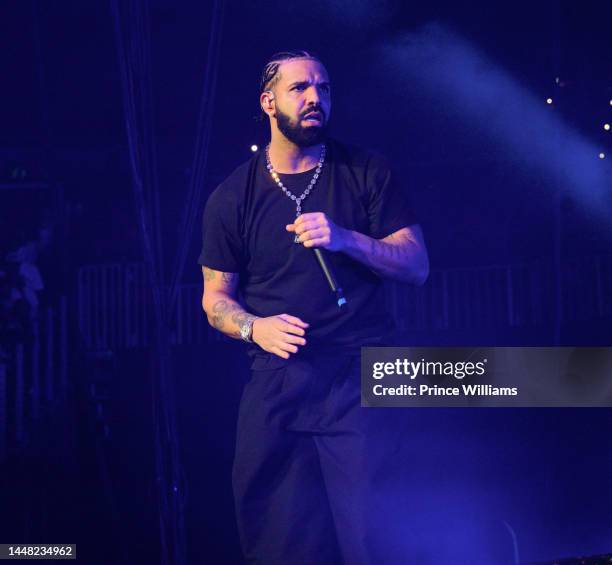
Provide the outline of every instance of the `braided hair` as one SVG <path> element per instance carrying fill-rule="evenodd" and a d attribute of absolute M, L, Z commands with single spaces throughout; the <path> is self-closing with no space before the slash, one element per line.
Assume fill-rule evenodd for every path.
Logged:
<path fill-rule="evenodd" d="M 296 59 L 310 59 L 322 63 L 317 56 L 304 50 L 299 50 L 297 51 L 288 51 L 275 53 L 266 64 L 261 75 L 260 86 L 260 93 L 262 93 L 273 88 L 280 78 L 279 69 L 282 63 Z"/>

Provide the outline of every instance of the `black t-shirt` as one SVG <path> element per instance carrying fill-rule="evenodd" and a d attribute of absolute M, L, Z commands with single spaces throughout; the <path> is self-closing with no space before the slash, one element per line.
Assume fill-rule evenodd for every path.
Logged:
<path fill-rule="evenodd" d="M 294 235 L 284 228 L 295 220 L 296 204 L 282 192 L 266 169 L 265 154 L 259 153 L 235 170 L 209 197 L 203 216 L 203 244 L 199 263 L 217 271 L 239 273 L 241 301 L 248 312 L 263 317 L 286 313 L 297 317 L 310 324 L 306 336 L 308 349 L 343 346 L 351 349 L 379 342 L 392 328 L 392 318 L 386 313 L 383 281 L 366 266 L 342 253 L 323 250 L 347 299 L 347 306 L 340 309 L 312 250 L 294 242 Z M 380 239 L 403 227 L 416 223 L 408 204 L 405 191 L 392 176 L 387 161 L 379 155 L 328 139 L 326 158 L 321 174 L 314 188 L 302 203 L 302 213 L 324 212 L 339 226 Z M 281 181 L 293 194 L 302 195 L 312 177 L 315 169 L 301 173 L 280 175 Z"/>

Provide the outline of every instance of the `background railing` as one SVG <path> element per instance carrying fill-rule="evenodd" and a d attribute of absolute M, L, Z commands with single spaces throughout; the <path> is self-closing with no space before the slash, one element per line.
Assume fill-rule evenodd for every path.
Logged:
<path fill-rule="evenodd" d="M 504 266 L 441 270 L 432 272 L 428 281 L 423 287 L 415 287 L 403 284 L 394 284 L 388 296 L 390 309 L 396 313 L 397 322 L 400 329 L 421 330 L 434 330 L 467 329 L 500 327 L 541 326 L 551 319 L 553 305 L 551 301 L 552 273 L 550 266 L 544 263 L 535 263 L 528 265 Z"/>
<path fill-rule="evenodd" d="M 61 297 L 56 305 L 41 308 L 38 317 L 30 322 L 26 329 L 18 334 L 6 336 L 0 349 L 0 460 L 4 459 L 10 451 L 18 450 L 22 451 L 34 446 L 46 427 L 57 424 L 56 417 L 64 404 L 68 393 L 68 309 L 66 297 Z"/>
<path fill-rule="evenodd" d="M 551 324 L 554 316 L 554 282 L 552 264 L 543 261 L 515 265 L 441 270 L 433 271 L 427 283 L 421 287 L 392 283 L 387 294 L 388 305 L 395 316 L 400 330 L 462 330 L 492 328 L 536 328 Z M 98 350 L 146 347 L 151 336 L 151 305 L 143 265 L 136 263 L 87 266 L 80 269 L 78 279 L 78 320 L 83 343 L 87 350 Z M 585 320 L 596 320 L 612 316 L 612 256 L 597 256 L 572 259 L 564 263 L 561 275 L 562 301 L 561 319 L 563 323 Z M 202 286 L 198 283 L 181 285 L 172 324 L 172 342 L 181 345 L 212 342 L 225 338 L 209 327 L 200 306 Z"/>

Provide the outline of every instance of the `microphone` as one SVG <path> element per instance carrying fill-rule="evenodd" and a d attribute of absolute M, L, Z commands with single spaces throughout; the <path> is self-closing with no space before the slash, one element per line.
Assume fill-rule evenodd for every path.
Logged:
<path fill-rule="evenodd" d="M 313 248 L 314 253 L 325 276 L 331 289 L 335 296 L 338 307 L 340 308 L 346 305 L 347 303 L 346 299 L 343 294 L 342 288 L 338 285 L 332 270 L 326 261 L 320 248 Z"/>

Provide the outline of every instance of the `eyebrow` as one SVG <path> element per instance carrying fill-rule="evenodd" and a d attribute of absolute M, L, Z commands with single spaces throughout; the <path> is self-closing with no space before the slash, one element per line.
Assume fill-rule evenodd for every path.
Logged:
<path fill-rule="evenodd" d="M 296 81 L 290 84 L 288 88 L 291 88 L 297 86 L 305 86 L 311 84 L 309 80 L 303 80 L 301 81 Z M 329 81 L 323 81 L 316 83 L 319 86 L 330 86 L 330 85 Z"/>

